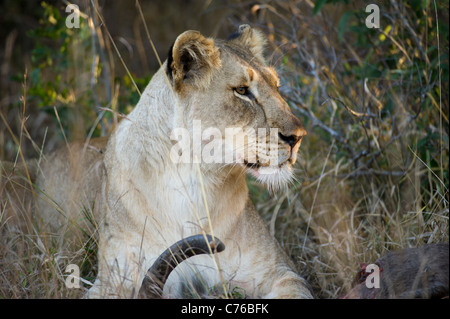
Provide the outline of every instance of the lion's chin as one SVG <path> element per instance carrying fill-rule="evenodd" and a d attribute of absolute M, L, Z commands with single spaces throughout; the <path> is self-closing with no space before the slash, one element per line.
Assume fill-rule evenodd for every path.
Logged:
<path fill-rule="evenodd" d="M 294 177 L 292 170 L 292 165 L 286 161 L 283 165 L 277 166 L 256 166 L 251 167 L 247 166 L 247 171 L 259 182 L 267 187 L 271 191 L 275 192 L 282 188 L 286 186 L 293 181 Z"/>

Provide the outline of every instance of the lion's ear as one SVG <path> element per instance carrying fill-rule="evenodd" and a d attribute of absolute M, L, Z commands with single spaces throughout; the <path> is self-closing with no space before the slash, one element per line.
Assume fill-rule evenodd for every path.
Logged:
<path fill-rule="evenodd" d="M 233 34 L 229 37 L 229 41 L 238 45 L 246 48 L 256 57 L 265 63 L 264 52 L 264 48 L 266 44 L 267 40 L 264 34 L 260 31 L 252 28 L 249 25 L 245 24 L 244 25 L 240 25 L 237 32 Z"/>
<path fill-rule="evenodd" d="M 187 83 L 195 87 L 204 88 L 208 86 L 215 70 L 220 67 L 221 63 L 219 52 L 212 39 L 204 37 L 199 31 L 187 31 L 178 36 L 169 53 L 167 64 L 167 73 L 173 80 L 175 90 L 180 90 L 183 85 Z"/>

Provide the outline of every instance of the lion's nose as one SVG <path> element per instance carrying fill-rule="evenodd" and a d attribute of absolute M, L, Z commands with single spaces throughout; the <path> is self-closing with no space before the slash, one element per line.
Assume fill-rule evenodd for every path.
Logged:
<path fill-rule="evenodd" d="M 295 146 L 302 137 L 306 135 L 306 131 L 302 128 L 297 128 L 299 129 L 295 130 L 294 134 L 289 135 L 285 135 L 281 133 L 279 133 L 279 137 L 285 142 L 292 148 L 296 147 Z"/>
<path fill-rule="evenodd" d="M 279 132 L 279 136 L 284 142 L 288 143 L 291 147 L 294 147 L 295 145 L 301 137 L 296 135 L 294 135 L 286 136 L 280 133 Z"/>

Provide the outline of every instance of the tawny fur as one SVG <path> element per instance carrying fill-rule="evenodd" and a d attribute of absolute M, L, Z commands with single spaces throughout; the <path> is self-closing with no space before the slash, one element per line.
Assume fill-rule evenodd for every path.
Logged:
<path fill-rule="evenodd" d="M 88 297 L 136 297 L 146 271 L 164 250 L 178 240 L 204 231 L 221 239 L 227 248 L 214 259 L 210 256 L 196 256 L 183 263 L 171 274 L 164 291 L 166 297 L 181 297 L 194 280 L 207 290 L 225 280 L 227 288 L 239 287 L 252 297 L 283 298 L 310 298 L 311 294 L 306 283 L 296 272 L 292 263 L 277 242 L 269 233 L 249 198 L 245 175 L 248 168 L 241 163 L 230 164 L 212 163 L 174 163 L 168 154 L 175 141 L 170 137 L 175 128 L 185 128 L 191 133 L 194 120 L 201 120 L 202 128 L 215 127 L 223 134 L 227 127 L 278 129 L 283 136 L 296 136 L 300 138 L 306 134 L 301 125 L 279 93 L 277 87 L 279 81 L 273 70 L 264 63 L 261 51 L 264 45 L 262 34 L 246 26 L 239 28 L 241 36 L 229 41 L 207 39 L 197 31 L 186 31 L 177 38 L 172 50 L 171 65 L 164 64 L 151 80 L 133 111 L 121 121 L 108 140 L 96 140 L 64 147 L 43 163 L 37 186 L 44 194 L 39 202 L 39 209 L 44 220 L 54 229 L 64 232 L 68 240 L 76 230 L 89 228 L 99 239 L 99 272 L 93 287 L 89 290 Z M 291 149 L 285 142 L 279 141 L 280 154 L 288 154 L 289 159 L 273 167 L 273 173 L 262 178 L 271 188 L 290 181 L 300 140 Z M 251 89 L 254 99 L 239 95 L 232 89 L 243 85 Z M 238 158 L 246 158 L 243 149 L 228 149 Z M 250 171 L 258 178 L 267 165 Z M 93 221 L 86 217 L 86 212 L 92 213 Z M 262 157 L 274 154 L 258 154 Z"/>

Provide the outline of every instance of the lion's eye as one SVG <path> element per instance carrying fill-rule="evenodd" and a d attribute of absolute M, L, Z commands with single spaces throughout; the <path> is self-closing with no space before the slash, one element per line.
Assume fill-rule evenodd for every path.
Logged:
<path fill-rule="evenodd" d="M 235 88 L 235 90 L 238 94 L 242 95 L 246 95 L 248 92 L 248 87 L 240 86 L 242 87 L 239 87 Z"/>

